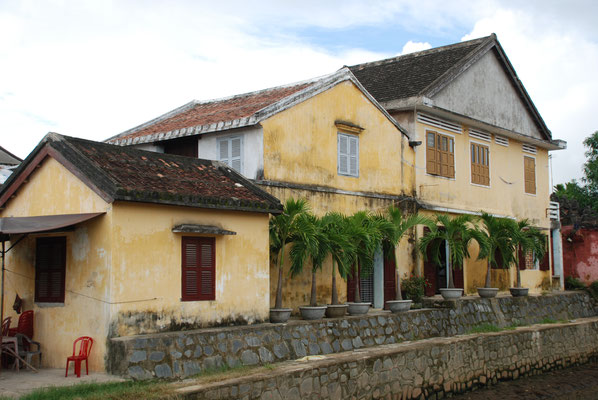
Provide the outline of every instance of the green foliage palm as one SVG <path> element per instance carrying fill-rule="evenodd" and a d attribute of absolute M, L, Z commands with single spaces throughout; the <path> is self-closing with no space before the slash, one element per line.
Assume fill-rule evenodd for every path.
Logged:
<path fill-rule="evenodd" d="M 375 253 L 381 245 L 383 237 L 383 231 L 390 229 L 387 221 L 373 216 L 369 213 L 365 211 L 359 211 L 346 219 L 346 233 L 354 244 L 346 255 L 346 263 L 352 267 L 351 275 L 355 278 L 355 302 L 361 302 L 358 279 L 357 279 L 360 267 L 362 276 L 368 276 L 371 272 L 373 268 Z"/>
<path fill-rule="evenodd" d="M 485 287 L 488 288 L 491 286 L 491 269 L 493 265 L 496 269 L 500 265 L 507 267 L 514 262 L 516 248 L 513 239 L 517 235 L 518 229 L 518 225 L 516 221 L 512 219 L 495 217 L 483 211 L 479 220 L 482 222 L 482 232 L 487 245 L 480 248 L 478 259 L 488 259 Z M 501 258 L 497 259 L 497 255 Z"/>
<path fill-rule="evenodd" d="M 324 230 L 323 220 L 309 213 L 306 213 L 299 216 L 297 220 L 297 231 L 291 239 L 291 247 L 290 251 L 291 265 L 291 276 L 294 277 L 302 272 L 304 264 L 309 260 L 311 261 L 312 285 L 310 301 L 310 306 L 317 306 L 316 279 L 317 271 L 322 268 L 323 263 L 330 252 L 329 237 Z"/>
<path fill-rule="evenodd" d="M 418 214 L 414 214 L 404 218 L 402 211 L 393 205 L 386 209 L 385 213 L 379 215 L 379 218 L 386 220 L 389 224 L 382 224 L 382 246 L 385 255 L 393 260 L 397 272 L 399 268 L 396 255 L 396 248 L 403 237 L 408 231 L 418 225 L 425 225 L 431 228 L 434 224 L 431 220 Z M 402 300 L 402 294 L 400 282 L 400 276 L 395 275 L 396 285 L 396 300 Z"/>
<path fill-rule="evenodd" d="M 529 219 L 525 219 L 517 222 L 517 229 L 513 238 L 513 247 L 522 251 L 517 253 L 516 261 L 517 277 L 516 287 L 521 288 L 521 282 L 519 262 L 520 253 L 524 256 L 529 253 L 533 253 L 533 262 L 536 263 L 541 261 L 546 251 L 546 236 L 539 230 L 531 225 Z"/>
<path fill-rule="evenodd" d="M 285 203 L 282 213 L 271 218 L 269 224 L 270 250 L 271 256 L 276 262 L 279 271 L 275 304 L 274 308 L 278 309 L 282 308 L 282 297 L 283 275 L 285 247 L 291 240 L 301 234 L 300 225 L 305 222 L 301 216 L 309 211 L 309 205 L 305 199 L 297 199 L 289 198 Z"/>
<path fill-rule="evenodd" d="M 342 278 L 346 279 L 350 272 L 350 265 L 348 261 L 348 255 L 354 251 L 355 246 L 349 233 L 349 227 L 347 217 L 337 212 L 328 212 L 322 219 L 323 228 L 328 240 L 329 251 L 332 259 L 332 278 L 331 305 L 338 305 L 338 294 L 336 282 L 336 268 Z"/>
<path fill-rule="evenodd" d="M 448 287 L 454 288 L 452 268 L 462 268 L 464 259 L 470 257 L 469 246 L 475 240 L 483 251 L 487 252 L 484 234 L 473 226 L 474 217 L 470 215 L 462 215 L 452 218 L 446 215 L 440 214 L 435 214 L 435 223 L 427 234 L 424 235 L 419 241 L 419 250 L 427 260 L 427 253 L 429 248 L 433 260 L 439 267 L 441 264 L 440 255 L 441 247 L 444 240 L 448 244 L 449 252 L 450 266 L 447 270 L 449 280 Z"/>

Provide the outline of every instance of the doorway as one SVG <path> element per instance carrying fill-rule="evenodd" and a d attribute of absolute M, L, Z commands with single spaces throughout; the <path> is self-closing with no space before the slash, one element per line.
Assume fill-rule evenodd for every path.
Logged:
<path fill-rule="evenodd" d="M 430 286 L 425 288 L 425 296 L 433 296 L 440 293 L 439 289 L 448 287 L 448 280 L 447 267 L 450 266 L 449 249 L 448 245 L 446 241 L 442 241 L 440 255 L 440 265 L 437 265 L 430 255 L 430 248 L 428 248 L 427 259 L 424 263 L 424 276 L 430 284 Z M 464 288 L 463 270 L 462 268 L 453 268 L 453 280 L 456 288 Z"/>

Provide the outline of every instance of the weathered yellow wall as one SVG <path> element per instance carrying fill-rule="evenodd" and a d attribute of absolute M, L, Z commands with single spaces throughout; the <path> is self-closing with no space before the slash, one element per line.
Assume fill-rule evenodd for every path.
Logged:
<path fill-rule="evenodd" d="M 77 337 L 85 335 L 93 337 L 95 341 L 89 366 L 91 370 L 103 370 L 109 311 L 111 249 L 110 245 L 111 207 L 54 159 L 47 157 L 43 164 L 16 193 L 16 197 L 8 202 L 5 209 L 0 212 L 0 217 L 52 215 L 72 213 L 107 212 L 106 214 L 79 225 L 76 230 L 64 233 L 30 235 L 7 254 L 6 267 L 6 292 L 4 312 L 13 318 L 13 326 L 17 325 L 18 317 L 11 307 L 17 292 L 24 301 L 23 310 L 34 309 L 34 340 L 41 342 L 44 367 L 64 368 L 67 356 L 72 354 L 72 344 Z M 35 254 L 35 238 L 43 236 L 67 236 L 67 248 L 64 305 L 56 306 L 34 304 Z"/>
<path fill-rule="evenodd" d="M 118 202 L 113 205 L 114 226 L 113 249 L 112 301 L 117 304 L 112 305 L 111 334 L 120 336 L 236 322 L 249 323 L 268 319 L 269 305 L 268 214 L 239 212 L 133 203 Z M 237 235 L 217 236 L 215 244 L 216 256 L 216 301 L 181 301 L 181 237 L 198 235 L 173 233 L 171 228 L 182 223 L 213 225 L 237 232 Z"/>
<path fill-rule="evenodd" d="M 266 180 L 323 187 L 354 192 L 393 195 L 410 195 L 414 192 L 413 151 L 408 145 L 408 139 L 350 82 L 344 82 L 263 122 L 264 142 L 264 176 Z M 283 202 L 290 197 L 307 199 L 316 215 L 322 215 L 329 211 L 337 211 L 348 215 L 360 210 L 383 211 L 393 200 L 339 193 L 327 193 L 303 189 L 262 186 Z M 348 177 L 337 174 L 337 133 L 336 120 L 348 121 L 365 129 L 359 135 L 359 177 Z M 304 274 L 290 280 L 288 274 L 288 257 L 286 257 L 285 282 L 283 293 L 283 306 L 295 308 L 308 303 L 311 285 L 310 267 L 306 266 Z M 321 305 L 330 303 L 331 279 L 331 263 L 327 262 L 318 276 L 318 301 Z M 270 289 L 272 307 L 274 303 L 278 272 L 273 264 L 270 270 L 271 280 Z M 401 275 L 411 270 L 411 257 L 400 256 Z M 338 276 L 339 301 L 346 301 L 346 283 Z M 406 239 L 401 247 L 408 248 Z"/>

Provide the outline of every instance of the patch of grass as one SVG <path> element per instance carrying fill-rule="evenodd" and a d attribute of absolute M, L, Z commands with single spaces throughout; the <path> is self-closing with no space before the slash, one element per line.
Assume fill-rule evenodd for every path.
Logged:
<path fill-rule="evenodd" d="M 473 334 L 478 333 L 499 332 L 502 330 L 502 329 L 495 325 L 491 324 L 481 324 L 479 325 L 474 327 L 467 333 Z"/>
<path fill-rule="evenodd" d="M 543 324 L 553 324 L 558 322 L 558 321 L 549 317 L 547 317 L 543 319 L 538 323 Z"/>
<path fill-rule="evenodd" d="M 171 393 L 172 388 L 167 383 L 152 381 L 128 381 L 126 382 L 98 383 L 87 383 L 70 386 L 44 388 L 36 390 L 20 398 L 22 400 L 77 400 L 81 399 L 92 400 L 99 400 L 103 399 L 116 400 L 163 399 L 178 399 L 178 396 Z"/>
<path fill-rule="evenodd" d="M 264 368 L 269 370 L 273 370 L 275 367 L 274 365 L 267 363 L 265 365 L 264 363 Z"/>

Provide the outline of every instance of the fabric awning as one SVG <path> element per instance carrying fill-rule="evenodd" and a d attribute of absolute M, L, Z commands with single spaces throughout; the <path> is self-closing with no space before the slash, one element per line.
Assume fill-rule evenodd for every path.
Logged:
<path fill-rule="evenodd" d="M 55 230 L 67 227 L 89 220 L 105 213 L 106 212 L 99 212 L 97 213 L 92 213 L 70 214 L 42 216 L 22 217 L 8 217 L 0 218 L 0 234 L 6 235 L 13 234 L 21 234 L 43 232 Z"/>
<path fill-rule="evenodd" d="M 236 232 L 223 229 L 219 227 L 210 225 L 186 224 L 181 224 L 173 227 L 172 232 L 177 233 L 197 233 L 219 235 L 236 235 Z"/>

